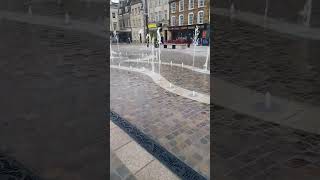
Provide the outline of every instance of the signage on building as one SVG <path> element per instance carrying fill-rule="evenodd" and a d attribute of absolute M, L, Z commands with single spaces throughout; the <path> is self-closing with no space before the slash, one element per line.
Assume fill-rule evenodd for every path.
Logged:
<path fill-rule="evenodd" d="M 206 38 L 206 31 L 203 31 L 202 36 L 202 38 Z"/>
<path fill-rule="evenodd" d="M 157 28 L 157 24 L 155 23 L 150 23 L 149 25 L 148 23 L 148 28 Z"/>

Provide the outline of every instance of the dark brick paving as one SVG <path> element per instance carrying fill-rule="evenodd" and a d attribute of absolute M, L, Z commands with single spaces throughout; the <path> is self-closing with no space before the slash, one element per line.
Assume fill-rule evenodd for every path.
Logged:
<path fill-rule="evenodd" d="M 8 154 L 14 157 L 27 167 L 36 171 L 39 176 L 48 179 L 106 179 L 106 140 L 104 129 L 106 122 L 105 114 L 107 110 L 105 104 L 108 68 L 106 68 L 105 51 L 105 40 L 85 33 L 72 32 L 57 29 L 2 20 L 0 24 L 0 80 L 1 84 L 0 99 L 1 118 L 0 123 L 0 141 L 2 146 L 8 149 Z"/>
<path fill-rule="evenodd" d="M 210 131 L 209 118 L 209 106 L 189 99 L 184 98 L 166 91 L 157 85 L 148 77 L 141 74 L 123 70 L 111 69 L 110 93 L 111 110 L 117 113 L 138 128 L 191 167 L 205 176 L 209 178 L 209 171 L 210 139 L 209 135 Z"/>
<path fill-rule="evenodd" d="M 217 77 L 230 81 L 236 84 L 254 89 L 261 92 L 269 91 L 275 95 L 298 101 L 319 105 L 320 101 L 320 65 L 318 59 L 320 52 L 318 49 L 320 42 L 318 41 L 303 39 L 290 36 L 267 30 L 257 26 L 251 25 L 235 20 L 232 23 L 228 18 L 215 15 L 213 19 L 213 24 L 215 24 L 214 35 L 215 42 L 213 48 L 212 61 L 214 69 L 213 74 Z"/>
<path fill-rule="evenodd" d="M 228 109 L 217 106 L 213 108 L 212 122 L 213 128 L 214 148 L 212 152 L 214 173 L 213 176 L 216 179 L 245 180 L 261 180 L 269 179 L 276 180 L 291 179 L 295 180 L 302 179 L 319 179 L 320 175 L 319 171 L 320 169 L 320 135 L 313 134 L 267 122 L 243 115 Z"/>

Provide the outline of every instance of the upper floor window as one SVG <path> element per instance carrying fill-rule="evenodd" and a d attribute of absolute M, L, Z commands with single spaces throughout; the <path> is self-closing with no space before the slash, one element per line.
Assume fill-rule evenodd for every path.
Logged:
<path fill-rule="evenodd" d="M 175 26 L 176 24 L 176 17 L 175 16 L 171 16 L 171 26 Z"/>
<path fill-rule="evenodd" d="M 192 25 L 193 24 L 194 14 L 192 12 L 188 14 L 188 25 Z"/>
<path fill-rule="evenodd" d="M 171 13 L 175 13 L 176 11 L 176 3 L 174 2 L 172 3 L 171 4 Z"/>
<path fill-rule="evenodd" d="M 198 7 L 204 7 L 205 1 L 206 0 L 198 0 Z"/>
<path fill-rule="evenodd" d="M 159 17 L 158 12 L 155 12 L 155 20 L 156 22 L 159 21 Z"/>
<path fill-rule="evenodd" d="M 198 14 L 198 24 L 203 24 L 204 20 L 204 12 L 203 11 L 199 11 Z"/>
<path fill-rule="evenodd" d="M 179 26 L 182 26 L 184 21 L 184 16 L 183 15 L 179 15 Z"/>
<path fill-rule="evenodd" d="M 167 20 L 167 10 L 165 10 L 164 13 L 164 20 Z"/>
<path fill-rule="evenodd" d="M 194 9 L 194 0 L 189 0 L 189 10 Z"/>
<path fill-rule="evenodd" d="M 179 3 L 179 12 L 185 11 L 184 10 L 184 0 L 180 0 Z"/>
<path fill-rule="evenodd" d="M 163 11 L 159 11 L 159 21 L 162 21 L 164 17 L 163 15 Z"/>

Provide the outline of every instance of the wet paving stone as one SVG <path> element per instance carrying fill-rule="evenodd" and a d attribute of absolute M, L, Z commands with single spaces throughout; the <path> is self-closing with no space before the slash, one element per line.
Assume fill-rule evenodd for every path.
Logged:
<path fill-rule="evenodd" d="M 97 114 L 102 114 L 106 111 L 104 107 L 106 74 L 105 62 L 105 54 L 97 52 L 105 52 L 104 45 L 106 41 L 86 33 L 59 29 L 38 25 L 34 25 L 5 20 L 0 20 L 0 48 L 1 56 L 0 63 L 6 66 L 0 66 L 1 96 L 0 106 L 2 118 L 0 123 L 9 122 L 9 126 L 4 128 L 0 126 L 0 134 L 1 143 L 11 148 L 14 157 L 19 157 L 19 161 L 24 162 L 28 168 L 35 170 L 41 178 L 50 179 L 54 176 L 60 179 L 99 179 L 103 178 L 106 168 L 104 157 L 105 153 L 104 144 L 105 140 L 103 128 L 106 122 L 104 117 Z M 85 54 L 96 53 L 96 56 L 79 56 L 81 48 Z M 55 174 L 51 169 L 62 168 Z M 18 135 L 17 132 L 23 132 L 23 136 Z"/>
<path fill-rule="evenodd" d="M 111 109 L 116 112 L 121 116 L 125 118 L 131 123 L 141 129 L 145 129 L 146 125 L 150 130 L 146 134 L 159 143 L 177 157 L 181 156 L 187 158 L 183 161 L 191 167 L 194 168 L 200 164 L 204 166 L 209 166 L 205 160 L 208 160 L 210 156 L 210 150 L 209 146 L 192 146 L 189 142 L 195 142 L 192 138 L 197 139 L 201 145 L 200 138 L 210 135 L 210 130 L 200 130 L 195 122 L 200 122 L 203 127 L 209 127 L 209 113 L 202 116 L 194 116 L 191 120 L 190 115 L 185 117 L 184 116 L 193 109 L 199 112 L 204 111 L 209 112 L 209 106 L 205 106 L 200 103 L 169 93 L 155 84 L 153 82 L 150 78 L 139 73 L 136 73 L 110 68 L 111 76 Z M 195 159 L 196 158 L 188 159 L 188 157 L 193 157 L 193 153 L 198 151 L 201 158 Z M 118 99 L 117 97 L 123 97 L 123 99 L 127 99 L 131 98 L 134 102 L 130 102 Z M 118 90 L 125 86 L 130 87 L 128 91 L 120 91 Z M 198 169 L 199 173 L 204 175 L 209 176 L 208 172 L 202 172 Z M 139 118 L 139 114 L 143 112 L 145 118 Z M 191 128 L 194 133 L 190 134 L 188 132 Z M 148 105 L 148 111 L 144 108 L 147 103 Z M 167 106 L 169 102 L 171 106 Z M 125 106 L 125 110 L 121 108 Z"/>
<path fill-rule="evenodd" d="M 297 169 L 299 173 L 295 173 L 297 177 L 307 177 L 310 179 L 317 179 L 318 174 L 311 174 L 303 170 L 316 166 L 320 159 L 320 148 L 315 148 L 320 146 L 320 142 L 317 135 L 303 131 L 290 128 L 277 124 L 263 121 L 246 115 L 242 115 L 233 111 L 215 106 L 216 108 L 212 121 L 214 127 L 216 127 L 213 133 L 214 143 L 213 157 L 217 157 L 213 162 L 213 169 L 219 169 L 219 173 L 215 177 L 220 177 L 242 179 L 259 179 L 261 176 L 264 179 L 282 179 L 287 176 L 296 179 L 291 176 L 289 170 Z M 242 117 L 240 118 L 229 118 L 231 117 Z M 274 167 L 279 168 L 272 171 Z"/>
<path fill-rule="evenodd" d="M 318 49 L 320 41 L 304 39 L 282 34 L 256 26 L 245 23 L 237 20 L 232 22 L 227 17 L 215 16 L 216 18 L 212 20 L 215 25 L 215 44 L 213 47 L 212 61 L 214 69 L 213 74 L 217 77 L 226 80 L 243 87 L 247 87 L 263 93 L 269 92 L 273 95 L 300 102 L 319 105 L 320 95 L 320 65 L 317 60 L 320 55 Z"/>

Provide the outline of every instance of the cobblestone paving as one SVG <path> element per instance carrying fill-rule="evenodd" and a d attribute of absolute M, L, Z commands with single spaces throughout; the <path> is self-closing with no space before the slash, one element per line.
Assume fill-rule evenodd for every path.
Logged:
<path fill-rule="evenodd" d="M 113 180 L 137 180 L 137 179 L 130 171 L 125 165 L 117 156 L 113 151 L 110 151 L 110 179 Z"/>
<path fill-rule="evenodd" d="M 209 178 L 210 150 L 210 139 L 209 106 L 179 96 L 168 92 L 155 84 L 150 78 L 138 73 L 115 69 L 111 69 L 110 95 L 111 109 L 140 129 L 156 141 L 191 167 L 203 175 Z"/>
<path fill-rule="evenodd" d="M 185 68 L 175 66 L 165 65 L 161 65 L 160 72 L 160 74 L 170 82 L 175 85 L 189 90 L 207 94 L 210 94 L 210 76 L 207 74 L 196 72 L 193 71 Z M 122 61 L 121 66 L 123 66 L 137 68 L 141 68 L 143 67 L 151 71 L 152 67 L 151 63 L 123 62 Z M 157 73 L 159 72 L 159 68 L 158 64 L 155 64 L 154 69 L 155 67 L 155 72 Z"/>
<path fill-rule="evenodd" d="M 84 33 L 65 31 L 57 29 L 9 21 L 0 20 L 0 80 L 1 84 L 0 99 L 1 118 L 0 123 L 0 138 L 1 146 L 5 146 L 9 154 L 23 163 L 26 167 L 36 171 L 39 176 L 46 179 L 106 179 L 106 173 L 106 149 L 104 127 L 106 122 L 105 115 L 105 94 L 108 70 L 106 66 L 104 40 Z"/>
<path fill-rule="evenodd" d="M 231 110 L 217 106 L 213 107 L 212 124 L 214 127 L 213 135 L 214 139 L 213 154 L 213 163 L 214 173 L 213 177 L 216 179 L 239 180 L 299 180 L 303 179 L 314 180 L 319 179 L 320 175 L 320 136 L 302 131 L 293 129 L 268 122 L 263 121 L 237 113 Z"/>
<path fill-rule="evenodd" d="M 256 26 L 247 24 L 236 20 L 231 23 L 229 18 L 219 16 L 215 15 L 213 22 L 215 25 L 214 37 L 215 41 L 213 49 L 213 64 L 214 70 L 213 74 L 217 77 L 230 81 L 236 84 L 254 89 L 260 92 L 270 91 L 271 94 L 302 102 L 319 105 L 320 101 L 320 65 L 318 59 L 320 53 L 318 49 L 320 42 L 318 41 L 304 39 L 282 34 Z"/>

